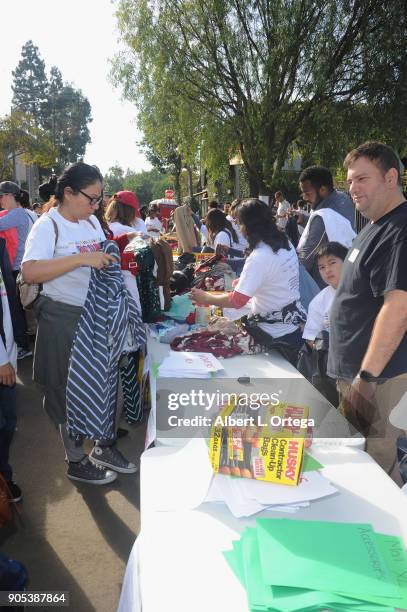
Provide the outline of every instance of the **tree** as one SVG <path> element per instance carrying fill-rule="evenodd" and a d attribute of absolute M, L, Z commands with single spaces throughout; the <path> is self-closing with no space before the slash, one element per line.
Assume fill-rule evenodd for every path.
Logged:
<path fill-rule="evenodd" d="M 40 58 L 38 48 L 33 45 L 32 41 L 28 41 L 23 47 L 21 60 L 13 73 L 13 107 L 29 112 L 34 119 L 37 126 L 49 133 L 51 140 L 57 151 L 56 159 L 54 164 L 55 170 L 60 171 L 66 165 L 77 161 L 84 156 L 87 143 L 91 141 L 88 125 L 92 120 L 90 103 L 80 90 L 75 89 L 72 84 L 64 82 L 60 71 L 55 65 L 51 68 L 49 81 L 46 75 L 44 61 Z"/>
<path fill-rule="evenodd" d="M 81 91 L 74 88 L 72 84 L 64 83 L 61 72 L 57 67 L 53 66 L 50 71 L 50 76 L 48 88 L 48 99 L 46 108 L 45 123 L 46 128 L 52 136 L 52 140 L 58 150 L 57 170 L 61 170 L 67 165 L 83 158 L 87 144 L 91 140 L 88 125 L 92 120 L 90 103 L 83 95 Z"/>
<path fill-rule="evenodd" d="M 13 95 L 12 104 L 14 109 L 27 113 L 32 117 L 38 127 L 44 127 L 48 95 L 48 81 L 45 70 L 45 64 L 39 54 L 39 50 L 30 39 L 22 48 L 22 58 L 13 72 L 13 86 L 12 84 Z"/>
<path fill-rule="evenodd" d="M 21 156 L 22 160 L 27 164 L 35 164 L 45 167 L 49 167 L 54 164 L 56 156 L 56 151 L 47 133 L 36 125 L 34 118 L 25 113 L 16 111 L 0 119 L 0 180 L 13 179 L 14 161 L 17 156 Z"/>
<path fill-rule="evenodd" d="M 58 149 L 58 164 L 60 170 L 68 164 L 78 161 L 84 156 L 86 150 L 86 146 L 91 140 L 88 125 L 92 120 L 90 103 L 80 90 L 75 89 L 71 84 L 66 83 L 60 92 L 55 98 L 51 98 L 54 108 L 51 125 L 51 131 L 53 135 L 53 139 Z"/>
<path fill-rule="evenodd" d="M 104 177 L 104 190 L 106 193 L 113 194 L 124 189 L 124 172 L 122 168 L 117 164 L 114 166 L 110 167 L 108 171 Z"/>
<path fill-rule="evenodd" d="M 115 80 L 123 85 L 126 97 L 137 102 L 140 109 L 151 108 L 161 128 L 166 129 L 160 117 L 164 100 L 171 117 L 172 133 L 181 113 L 194 127 L 190 136 L 201 138 L 206 128 L 213 141 L 219 127 L 219 149 L 239 149 L 246 168 L 251 194 L 266 193 L 277 185 L 283 166 L 293 147 L 304 140 L 320 117 L 334 116 L 338 105 L 367 105 L 376 118 L 381 114 L 391 112 L 397 102 L 407 99 L 407 48 L 404 42 L 407 20 L 407 6 L 404 0 L 291 0 L 158 0 L 119 0 L 117 13 L 119 28 L 126 51 L 116 58 L 114 68 Z M 407 114 L 400 114 L 398 125 L 390 131 L 392 137 L 407 135 Z M 329 137 L 336 127 L 324 122 Z"/>

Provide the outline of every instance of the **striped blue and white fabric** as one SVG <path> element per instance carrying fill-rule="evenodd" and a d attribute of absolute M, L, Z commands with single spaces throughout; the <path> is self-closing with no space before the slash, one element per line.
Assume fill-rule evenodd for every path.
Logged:
<path fill-rule="evenodd" d="M 125 413 L 126 421 L 131 424 L 139 423 L 143 417 L 143 398 L 140 391 L 140 387 L 138 379 L 139 353 L 140 352 L 128 354 L 124 364 L 121 363 L 120 372 L 123 395 L 123 408 Z"/>
<path fill-rule="evenodd" d="M 88 292 L 75 336 L 71 353 L 66 393 L 67 407 L 67 427 L 71 436 L 77 439 L 84 437 L 94 440 L 112 440 L 115 436 L 115 416 L 117 397 L 119 361 L 129 343 L 129 334 L 134 351 L 146 342 L 145 330 L 138 307 L 125 286 L 120 265 L 120 253 L 115 241 L 106 241 L 102 247 L 103 251 L 116 257 L 118 263 L 113 263 L 101 270 L 92 268 Z"/>

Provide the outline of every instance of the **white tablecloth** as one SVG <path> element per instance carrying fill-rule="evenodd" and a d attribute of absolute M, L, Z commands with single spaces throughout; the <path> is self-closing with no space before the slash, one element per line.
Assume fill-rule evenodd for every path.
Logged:
<path fill-rule="evenodd" d="M 247 612 L 246 594 L 224 560 L 222 551 L 230 549 L 232 540 L 237 539 L 245 526 L 253 524 L 255 519 L 235 519 L 223 504 L 202 504 L 197 509 L 166 512 L 157 511 L 157 489 L 166 476 L 165 452 L 174 453 L 177 449 L 160 447 L 148 450 L 142 455 L 141 472 L 141 533 L 129 558 L 118 612 L 138 612 L 142 601 L 142 612 L 155 612 L 163 610 L 170 612 L 197 612 L 220 611 Z M 316 520 L 371 523 L 376 531 L 402 537 L 407 546 L 407 498 L 387 475 L 365 452 L 351 447 L 329 448 L 312 448 L 312 453 L 324 466 L 323 473 L 340 492 L 332 496 L 315 502 L 294 515 L 296 520 Z M 287 518 L 286 514 L 269 511 L 256 516 L 267 516 Z M 181 482 L 184 478 L 181 464 L 178 472 Z M 188 488 L 188 480 L 179 484 Z"/>

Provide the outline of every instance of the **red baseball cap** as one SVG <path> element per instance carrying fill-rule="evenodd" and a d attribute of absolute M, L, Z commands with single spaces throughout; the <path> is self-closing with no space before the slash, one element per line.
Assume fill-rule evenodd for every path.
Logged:
<path fill-rule="evenodd" d="M 137 211 L 139 212 L 140 207 L 138 198 L 137 197 L 133 192 L 129 191 L 118 191 L 114 196 L 114 198 L 118 200 L 123 204 L 124 204 L 133 208 Z"/>

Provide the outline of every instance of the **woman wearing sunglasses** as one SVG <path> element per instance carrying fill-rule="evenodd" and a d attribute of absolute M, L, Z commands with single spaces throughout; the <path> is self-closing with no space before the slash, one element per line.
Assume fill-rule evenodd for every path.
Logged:
<path fill-rule="evenodd" d="M 114 258 L 101 250 L 101 245 L 105 240 L 105 235 L 94 213 L 103 199 L 102 184 L 103 179 L 98 168 L 79 162 L 68 167 L 56 183 L 53 204 L 47 214 L 41 216 L 32 229 L 27 240 L 22 266 L 23 277 L 27 283 L 42 283 L 41 295 L 34 305 L 38 319 L 38 329 L 34 360 L 34 380 L 42 386 L 44 393 L 44 407 L 54 424 L 59 427 L 64 445 L 68 464 L 67 476 L 72 479 L 93 484 L 104 484 L 114 481 L 116 473 L 98 464 L 91 454 L 91 460 L 85 453 L 81 442 L 76 442 L 68 436 L 66 425 L 66 388 L 69 359 L 75 332 L 88 291 L 91 268 L 101 269 L 109 265 Z M 112 468 L 119 462 L 123 472 L 133 473 L 137 468 L 126 460 L 115 447 L 111 447 Z"/>

